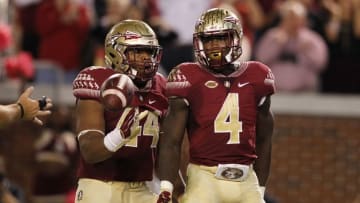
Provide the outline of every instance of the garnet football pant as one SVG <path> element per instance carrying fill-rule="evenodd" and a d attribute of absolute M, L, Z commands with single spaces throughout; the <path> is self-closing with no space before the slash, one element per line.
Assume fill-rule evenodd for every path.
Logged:
<path fill-rule="evenodd" d="M 216 179 L 215 174 L 217 167 L 210 167 L 199 165 L 189 164 L 187 171 L 187 177 L 188 175 L 186 190 L 180 201 L 182 203 L 229 203 L 227 202 L 236 203 L 265 203 L 261 194 L 261 193 L 257 177 L 251 166 L 249 170 L 248 177 L 244 181 L 240 182 Z"/>
<path fill-rule="evenodd" d="M 156 202 L 157 196 L 149 191 L 144 182 L 123 182 L 113 181 L 105 182 L 93 179 L 80 179 L 78 183 L 78 187 L 76 192 L 75 201 L 77 203 L 135 203 Z"/>

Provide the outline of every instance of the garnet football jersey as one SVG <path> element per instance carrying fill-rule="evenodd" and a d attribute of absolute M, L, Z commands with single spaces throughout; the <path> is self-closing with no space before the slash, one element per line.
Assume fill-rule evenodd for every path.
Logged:
<path fill-rule="evenodd" d="M 80 167 L 78 172 L 79 178 L 91 178 L 103 180 L 122 181 L 143 181 L 152 179 L 154 160 L 154 152 L 157 145 L 158 139 L 160 119 L 164 116 L 167 109 L 168 103 L 165 95 L 165 88 L 166 80 L 162 75 L 157 74 L 152 81 L 146 88 L 146 91 L 136 91 L 131 104 L 132 107 L 139 107 L 140 111 L 150 110 L 149 114 L 137 124 L 141 129 L 141 133 L 132 139 L 115 153 L 112 157 L 102 162 L 94 164 L 88 164 L 81 157 Z M 92 99 L 100 102 L 100 88 L 103 82 L 111 75 L 116 72 L 112 69 L 101 67 L 90 67 L 81 71 L 73 83 L 74 96 L 78 99 Z M 104 115 L 106 134 L 114 129 L 118 122 L 122 112 L 113 112 L 104 110 Z"/>
<path fill-rule="evenodd" d="M 189 105 L 189 116 L 187 124 L 187 131 L 190 143 L 190 162 L 192 163 L 210 166 L 233 163 L 238 164 L 252 164 L 256 157 L 255 149 L 256 137 L 256 126 L 257 108 L 262 98 L 266 96 L 274 93 L 274 79 L 270 69 L 262 63 L 250 61 L 240 64 L 238 70 L 227 77 L 213 75 L 195 63 L 183 63 L 176 67 L 170 74 L 168 78 L 167 89 L 167 97 L 183 97 Z"/>

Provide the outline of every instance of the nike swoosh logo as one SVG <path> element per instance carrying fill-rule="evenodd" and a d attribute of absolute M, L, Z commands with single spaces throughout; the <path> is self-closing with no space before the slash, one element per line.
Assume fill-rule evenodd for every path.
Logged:
<path fill-rule="evenodd" d="M 239 88 L 244 86 L 250 83 L 248 82 L 244 82 L 246 83 L 238 83 L 238 86 Z"/>
<path fill-rule="evenodd" d="M 149 104 L 154 104 L 156 101 L 157 100 L 149 100 Z"/>

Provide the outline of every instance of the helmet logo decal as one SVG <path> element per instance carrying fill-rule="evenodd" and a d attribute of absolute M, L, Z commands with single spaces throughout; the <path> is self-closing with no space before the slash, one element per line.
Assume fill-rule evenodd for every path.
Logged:
<path fill-rule="evenodd" d="M 122 37 L 126 40 L 134 39 L 138 39 L 142 37 L 140 34 L 134 32 L 128 31 L 124 32 L 126 33 L 121 33 L 115 34 L 111 36 L 110 41 L 111 43 L 109 44 L 115 44 L 117 39 L 120 39 L 118 38 Z"/>
<path fill-rule="evenodd" d="M 135 39 L 138 39 L 142 37 L 140 34 L 134 32 L 128 31 L 127 30 L 124 34 L 120 34 L 122 35 L 120 36 L 125 38 L 125 40 Z"/>
<path fill-rule="evenodd" d="M 237 17 L 231 16 L 227 16 L 224 18 L 224 22 L 227 22 L 235 24 L 239 24 L 239 19 L 235 18 Z"/>

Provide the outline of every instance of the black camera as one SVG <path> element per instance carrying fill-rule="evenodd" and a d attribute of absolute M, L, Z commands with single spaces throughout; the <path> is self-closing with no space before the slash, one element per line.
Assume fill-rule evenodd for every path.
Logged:
<path fill-rule="evenodd" d="M 45 107 L 47 103 L 46 101 L 47 97 L 46 96 L 42 96 L 41 99 L 38 100 L 39 104 L 39 106 L 40 110 L 44 110 Z"/>

